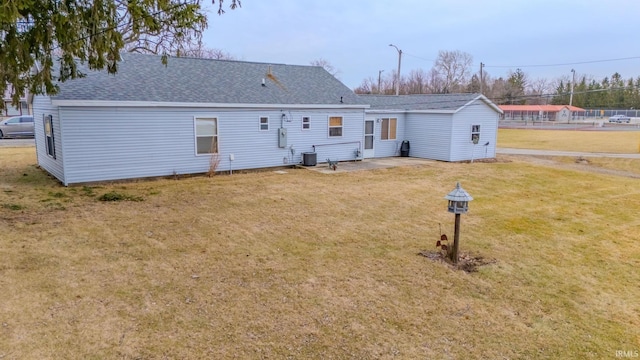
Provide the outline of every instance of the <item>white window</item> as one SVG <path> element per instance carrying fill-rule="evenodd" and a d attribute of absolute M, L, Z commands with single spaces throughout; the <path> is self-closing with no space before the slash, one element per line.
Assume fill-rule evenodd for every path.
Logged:
<path fill-rule="evenodd" d="M 381 140 L 395 140 L 396 138 L 397 123 L 397 119 L 395 118 L 383 118 L 382 120 L 381 131 Z"/>
<path fill-rule="evenodd" d="M 260 117 L 259 122 L 259 127 L 260 131 L 268 131 L 269 129 L 269 118 L 267 117 Z"/>
<path fill-rule="evenodd" d="M 47 155 L 55 159 L 56 158 L 55 151 L 55 143 L 53 127 L 53 120 L 52 115 L 43 115 L 44 129 Z"/>
<path fill-rule="evenodd" d="M 303 117 L 302 120 L 302 129 L 305 130 L 309 130 L 310 128 L 310 117 Z"/>
<path fill-rule="evenodd" d="M 218 141 L 217 122 L 217 118 L 196 118 L 195 121 L 196 145 L 196 155 L 218 153 Z"/>
<path fill-rule="evenodd" d="M 333 117 L 329 117 L 329 137 L 342 137 L 343 133 L 343 118 L 339 116 L 331 116 Z"/>
<path fill-rule="evenodd" d="M 471 141 L 475 144 L 477 144 L 479 142 L 480 138 L 480 125 L 472 125 L 471 130 Z"/>

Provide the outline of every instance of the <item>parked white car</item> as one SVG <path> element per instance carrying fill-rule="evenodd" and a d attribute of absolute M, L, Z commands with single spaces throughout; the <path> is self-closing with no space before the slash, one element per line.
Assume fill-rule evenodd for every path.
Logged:
<path fill-rule="evenodd" d="M 630 123 L 630 117 L 620 114 L 619 114 L 611 117 L 609 117 L 609 122 L 624 123 L 622 122 L 629 123 Z"/>
<path fill-rule="evenodd" d="M 0 122 L 0 139 L 6 137 L 34 137 L 34 120 L 33 116 L 27 115 L 22 116 L 17 116 L 9 118 Z"/>

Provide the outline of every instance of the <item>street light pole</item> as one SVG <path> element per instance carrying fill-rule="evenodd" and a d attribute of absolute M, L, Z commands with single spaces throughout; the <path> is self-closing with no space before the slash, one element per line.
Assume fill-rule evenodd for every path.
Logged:
<path fill-rule="evenodd" d="M 398 67 L 397 71 L 396 90 L 396 96 L 399 95 L 400 81 L 401 60 L 402 56 L 402 50 L 401 50 L 396 46 L 392 44 L 389 44 L 389 46 L 393 47 L 397 50 L 398 54 Z"/>
<path fill-rule="evenodd" d="M 381 94 L 381 73 L 385 70 L 379 70 L 378 83 L 378 94 Z"/>

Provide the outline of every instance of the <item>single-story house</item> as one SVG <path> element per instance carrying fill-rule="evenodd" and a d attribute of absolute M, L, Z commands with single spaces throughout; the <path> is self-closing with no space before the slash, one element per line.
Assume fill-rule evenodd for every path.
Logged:
<path fill-rule="evenodd" d="M 189 58 L 169 58 L 167 66 L 163 65 L 158 55 L 123 54 L 116 74 L 111 75 L 103 71 L 85 71 L 87 76 L 59 83 L 59 92 L 53 96 L 35 96 L 33 102 L 37 158 L 39 165 L 66 185 L 100 181 L 163 176 L 273 167 L 294 164 L 313 165 L 317 162 L 359 160 L 368 157 L 396 156 L 398 144 L 405 140 L 410 141 L 410 155 L 448 161 L 456 161 L 495 156 L 495 143 L 500 110 L 482 95 L 405 96 L 382 98 L 359 96 L 321 67 Z"/>
<path fill-rule="evenodd" d="M 216 158 L 218 171 L 273 167 L 301 162 L 301 153 L 314 152 L 319 159 L 352 160 L 357 158 L 362 132 L 366 104 L 347 87 L 321 67 L 188 58 L 170 58 L 165 67 L 158 56 L 124 53 L 115 76 L 102 71 L 86 71 L 86 77 L 59 83 L 59 92 L 54 96 L 35 96 L 34 101 L 36 149 L 39 165 L 66 185 L 89 182 L 208 172 L 212 165 L 212 156 Z"/>
<path fill-rule="evenodd" d="M 579 112 L 584 113 L 584 109 L 575 106 L 563 105 L 498 105 L 503 112 L 503 120 L 518 120 L 549 121 L 568 121 L 574 114 Z"/>
<path fill-rule="evenodd" d="M 365 157 L 383 157 L 401 155 L 402 141 L 409 141 L 409 156 L 452 162 L 495 157 L 498 123 L 502 110 L 481 94 L 429 94 L 427 95 L 360 95 L 371 107 L 366 110 L 364 152 Z"/>

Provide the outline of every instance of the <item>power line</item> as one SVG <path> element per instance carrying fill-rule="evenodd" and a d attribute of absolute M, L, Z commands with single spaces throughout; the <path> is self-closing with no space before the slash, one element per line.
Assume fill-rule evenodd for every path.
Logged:
<path fill-rule="evenodd" d="M 431 62 L 435 62 L 436 60 L 427 59 L 411 54 L 404 52 L 403 53 L 403 54 L 408 56 L 416 58 L 424 61 Z"/>
<path fill-rule="evenodd" d="M 485 65 L 485 67 L 498 68 L 516 68 L 539 67 L 545 67 L 564 66 L 586 64 L 599 63 L 629 60 L 636 59 L 640 59 L 640 56 L 635 56 L 631 57 L 619 58 L 611 59 L 595 60 L 565 63 L 547 64 L 518 65 Z"/>

